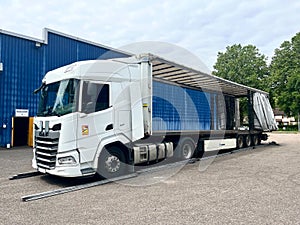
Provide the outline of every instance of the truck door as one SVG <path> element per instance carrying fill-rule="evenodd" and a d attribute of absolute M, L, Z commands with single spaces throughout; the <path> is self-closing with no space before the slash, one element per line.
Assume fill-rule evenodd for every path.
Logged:
<path fill-rule="evenodd" d="M 113 121 L 113 110 L 111 106 L 110 95 L 110 84 L 104 83 L 84 81 L 82 88 L 82 102 L 81 111 L 82 113 L 78 121 L 78 147 L 81 152 L 81 162 L 92 161 L 101 140 L 113 135 L 113 130 L 114 126 Z"/>

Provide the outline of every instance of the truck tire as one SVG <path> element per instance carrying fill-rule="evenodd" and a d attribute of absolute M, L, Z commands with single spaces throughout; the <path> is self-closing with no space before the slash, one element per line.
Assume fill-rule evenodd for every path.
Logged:
<path fill-rule="evenodd" d="M 195 149 L 196 147 L 192 139 L 184 139 L 186 140 L 182 140 L 179 144 L 179 158 L 183 160 L 190 159 L 194 154 Z"/>
<path fill-rule="evenodd" d="M 258 136 L 258 145 L 260 145 L 262 140 L 260 136 Z"/>
<path fill-rule="evenodd" d="M 258 135 L 253 135 L 252 138 L 252 145 L 255 146 L 259 145 L 259 139 Z"/>
<path fill-rule="evenodd" d="M 102 178 L 107 179 L 116 177 L 121 176 L 127 173 L 128 171 L 128 166 L 126 162 L 126 157 L 123 151 L 118 147 L 114 146 L 112 147 L 107 148 L 109 149 L 104 148 L 101 153 L 99 157 L 98 162 L 97 174 Z"/>
<path fill-rule="evenodd" d="M 237 138 L 237 149 L 239 149 L 243 148 L 244 144 L 244 139 L 242 135 L 238 135 Z"/>
<path fill-rule="evenodd" d="M 249 134 L 247 135 L 245 135 L 244 140 L 244 146 L 246 147 L 250 147 L 251 145 L 252 140 L 251 139 L 251 135 Z"/>

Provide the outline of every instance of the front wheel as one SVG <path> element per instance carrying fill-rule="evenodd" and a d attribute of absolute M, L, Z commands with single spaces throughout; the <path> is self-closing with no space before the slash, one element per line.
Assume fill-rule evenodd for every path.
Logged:
<path fill-rule="evenodd" d="M 117 177 L 126 174 L 128 166 L 126 162 L 126 158 L 124 153 L 120 148 L 116 147 L 111 147 L 107 149 L 105 148 L 104 148 L 101 153 L 98 160 L 98 165 L 97 174 L 102 178 L 108 178 L 106 179 Z"/>

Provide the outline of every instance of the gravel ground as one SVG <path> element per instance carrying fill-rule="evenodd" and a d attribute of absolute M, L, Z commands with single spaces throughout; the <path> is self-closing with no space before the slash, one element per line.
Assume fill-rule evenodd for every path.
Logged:
<path fill-rule="evenodd" d="M 144 174 L 132 179 L 117 183 L 113 183 L 30 202 L 21 202 L 21 196 L 52 190 L 81 182 L 73 179 L 62 179 L 46 175 L 11 181 L 7 178 L 17 173 L 31 171 L 31 150 L 27 148 L 16 148 L 8 150 L 0 149 L 0 166 L 1 170 L 0 179 L 0 224 L 98 224 L 181 224 L 300 224 L 300 134 L 289 134 L 271 133 L 268 142 L 275 141 L 280 145 L 266 145 L 252 150 L 244 151 L 210 160 L 201 161 L 178 168 Z"/>

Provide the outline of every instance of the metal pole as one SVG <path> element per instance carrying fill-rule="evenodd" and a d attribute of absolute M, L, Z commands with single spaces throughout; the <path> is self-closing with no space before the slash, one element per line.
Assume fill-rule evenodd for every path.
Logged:
<path fill-rule="evenodd" d="M 237 131 L 238 129 L 239 128 L 241 123 L 240 122 L 240 111 L 239 100 L 237 97 L 235 100 L 235 127 Z"/>
<path fill-rule="evenodd" d="M 298 130 L 300 133 L 300 117 L 299 116 L 300 114 L 298 112 Z"/>
<path fill-rule="evenodd" d="M 247 95 L 248 99 L 248 117 L 249 129 L 250 131 L 254 130 L 254 118 L 253 103 L 253 94 L 249 89 L 248 91 L 248 95 L 247 93 L 248 97 Z"/>

